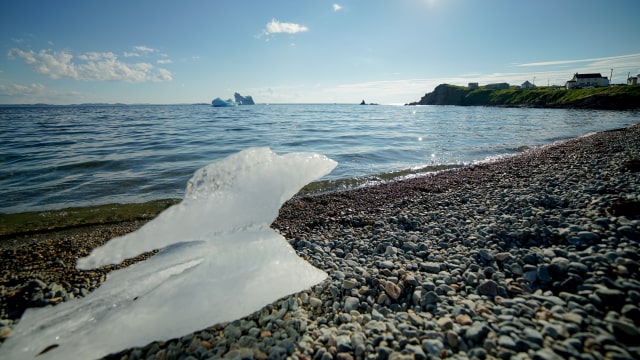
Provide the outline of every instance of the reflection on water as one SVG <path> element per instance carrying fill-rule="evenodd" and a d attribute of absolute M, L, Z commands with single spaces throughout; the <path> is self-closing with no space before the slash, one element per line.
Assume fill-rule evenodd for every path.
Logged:
<path fill-rule="evenodd" d="M 389 177 L 389 173 L 409 171 L 425 166 L 458 165 L 506 154 L 595 131 L 615 128 L 638 122 L 639 112 L 437 106 L 420 106 L 298 105 L 264 105 L 217 108 L 202 105 L 126 106 L 3 107 L 0 110 L 0 213 L 100 204 L 110 202 L 139 202 L 153 199 L 183 197 L 183 185 L 195 170 L 214 160 L 249 147 L 267 146 L 279 153 L 307 151 L 322 153 L 338 161 L 340 165 L 324 181 L 353 182 L 345 179 Z"/>

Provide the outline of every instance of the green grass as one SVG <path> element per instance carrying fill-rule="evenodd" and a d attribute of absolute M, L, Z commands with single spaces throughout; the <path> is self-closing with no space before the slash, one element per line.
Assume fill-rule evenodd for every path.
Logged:
<path fill-rule="evenodd" d="M 498 90 L 489 90 L 483 87 L 472 90 L 468 90 L 464 98 L 464 105 L 497 106 L 520 106 L 543 107 L 557 107 L 630 108 L 640 108 L 640 86 L 612 86 L 587 89 L 576 89 L 570 90 L 541 87 L 534 89 L 517 89 L 513 88 Z M 460 86 L 450 86 L 458 91 Z"/>

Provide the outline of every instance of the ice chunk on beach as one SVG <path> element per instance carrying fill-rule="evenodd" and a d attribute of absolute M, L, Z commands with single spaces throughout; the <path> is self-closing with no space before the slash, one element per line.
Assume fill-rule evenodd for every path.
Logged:
<path fill-rule="evenodd" d="M 299 257 L 285 239 L 269 226 L 277 217 L 280 206 L 306 184 L 327 174 L 336 166 L 336 162 L 318 154 L 297 153 L 278 156 L 267 148 L 252 148 L 230 156 L 197 171 L 189 182 L 184 200 L 166 211 L 134 233 L 113 239 L 78 262 L 78 268 L 89 269 L 115 263 L 153 249 L 162 249 L 159 253 L 147 260 L 110 273 L 105 283 L 88 296 L 51 307 L 27 310 L 9 338 L 0 348 L 0 358 L 32 358 L 47 349 L 38 359 L 97 358 L 131 347 L 142 346 L 154 340 L 166 340 L 184 335 L 224 321 L 231 321 L 247 315 L 284 296 L 309 288 L 326 278 L 326 274 Z"/>

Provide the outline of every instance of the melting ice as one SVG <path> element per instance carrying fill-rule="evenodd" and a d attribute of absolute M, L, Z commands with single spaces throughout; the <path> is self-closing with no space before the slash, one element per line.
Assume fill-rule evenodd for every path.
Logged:
<path fill-rule="evenodd" d="M 298 257 L 287 241 L 269 226 L 277 217 L 280 206 L 306 184 L 327 174 L 338 164 L 334 161 L 318 154 L 296 153 L 279 156 L 267 148 L 252 148 L 230 156 L 198 170 L 189 182 L 184 200 L 168 209 L 137 231 L 111 240 L 78 262 L 77 268 L 88 269 L 116 263 L 154 249 L 162 249 L 158 254 L 147 260 L 110 273 L 105 283 L 88 296 L 51 307 L 27 310 L 9 338 L 0 348 L 0 358 L 33 358 L 45 349 L 52 348 L 37 359 L 98 358 L 127 348 L 144 345 L 155 340 L 166 340 L 184 335 L 218 323 L 243 317 L 282 297 L 308 288 L 322 281 L 327 275 Z"/>

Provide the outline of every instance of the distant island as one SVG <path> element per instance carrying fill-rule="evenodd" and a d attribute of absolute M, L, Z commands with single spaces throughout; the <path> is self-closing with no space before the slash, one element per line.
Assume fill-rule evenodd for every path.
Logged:
<path fill-rule="evenodd" d="M 633 109 L 640 109 L 640 85 L 618 85 L 567 90 L 563 87 L 544 87 L 526 88 L 511 86 L 505 83 L 482 86 L 472 86 L 468 87 L 445 84 L 438 85 L 434 91 L 423 96 L 419 101 L 406 104 L 404 105 L 442 105 L 475 106 L 517 107 L 562 108 L 620 110 Z"/>
<path fill-rule="evenodd" d="M 360 104 L 361 105 L 379 105 L 376 103 L 366 103 L 364 99 L 363 99 Z"/>

